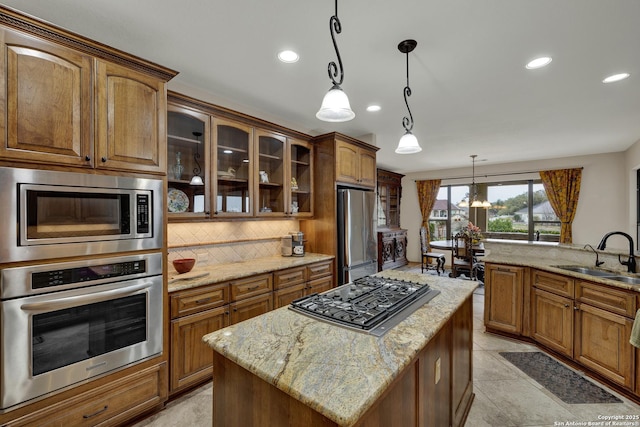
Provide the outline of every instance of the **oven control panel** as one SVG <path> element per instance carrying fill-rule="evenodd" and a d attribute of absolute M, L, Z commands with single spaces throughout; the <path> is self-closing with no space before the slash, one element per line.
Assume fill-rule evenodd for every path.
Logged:
<path fill-rule="evenodd" d="M 63 269 L 37 272 L 32 273 L 31 283 L 33 289 L 40 289 L 50 287 L 84 282 L 88 282 L 110 278 L 125 277 L 146 272 L 146 264 L 145 260 L 137 260 L 135 261 L 123 262 Z"/>

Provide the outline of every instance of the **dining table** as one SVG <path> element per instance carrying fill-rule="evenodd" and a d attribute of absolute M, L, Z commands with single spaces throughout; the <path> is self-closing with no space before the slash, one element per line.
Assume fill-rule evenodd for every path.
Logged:
<path fill-rule="evenodd" d="M 448 240 L 441 240 L 431 241 L 429 244 L 430 248 L 433 249 L 443 250 L 450 251 L 453 249 L 453 240 L 452 239 Z M 480 256 L 484 255 L 485 249 L 484 251 L 484 246 L 482 242 L 473 245 L 472 248 L 474 256 Z"/>

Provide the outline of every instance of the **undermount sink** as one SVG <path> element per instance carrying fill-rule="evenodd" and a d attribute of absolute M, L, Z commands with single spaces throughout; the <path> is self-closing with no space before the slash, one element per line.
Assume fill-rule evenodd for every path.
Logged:
<path fill-rule="evenodd" d="M 616 273 L 611 272 L 588 267 L 578 266 L 555 266 L 561 269 L 589 275 L 603 277 L 610 277 L 614 276 L 619 277 L 625 277 L 623 276 L 616 276 Z"/>

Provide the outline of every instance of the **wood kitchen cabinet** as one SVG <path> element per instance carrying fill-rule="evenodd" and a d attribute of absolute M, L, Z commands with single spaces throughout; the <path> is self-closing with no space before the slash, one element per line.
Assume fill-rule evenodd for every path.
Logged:
<path fill-rule="evenodd" d="M 524 281 L 527 276 L 525 267 L 521 267 L 501 265 L 485 263 L 485 303 L 484 318 L 485 324 L 488 328 L 517 335 L 520 335 L 523 331 L 523 317 Z"/>
<path fill-rule="evenodd" d="M 212 378 L 212 355 L 209 347 L 202 341 L 202 337 L 208 333 L 230 325 L 229 300 L 229 283 L 215 284 L 173 293 L 170 298 L 171 322 L 170 378 L 169 391 L 171 395 Z"/>
<path fill-rule="evenodd" d="M 296 299 L 315 293 L 320 293 L 328 290 L 334 287 L 333 273 L 333 261 L 324 261 L 306 266 L 293 268 L 274 272 L 274 308 L 278 308 L 286 306 Z"/>
<path fill-rule="evenodd" d="M 29 24 L 26 32 L 0 27 L 2 35 L 0 62 L 0 131 L 2 138 L 0 145 L 0 159 L 63 166 L 164 174 L 166 169 L 165 133 L 166 101 L 165 83 L 177 73 L 148 63 L 138 63 L 130 56 L 101 45 L 96 45 L 75 35 L 64 38 L 56 38 L 56 42 L 26 35 L 33 27 Z M 127 56 L 120 64 L 120 55 Z M 100 59 L 107 56 L 111 61 Z"/>
<path fill-rule="evenodd" d="M 407 230 L 401 229 L 394 229 L 390 230 L 377 231 L 378 255 L 378 271 L 394 268 L 397 268 L 408 264 L 406 253 L 407 243 Z"/>
<path fill-rule="evenodd" d="M 377 169 L 377 193 L 378 201 L 377 224 L 378 228 L 383 229 L 395 229 L 400 228 L 400 202 L 402 194 L 402 179 L 405 175 L 382 169 Z"/>
<path fill-rule="evenodd" d="M 532 337 L 540 343 L 550 348 L 568 356 L 573 358 L 573 336 L 574 326 L 573 303 L 572 299 L 560 296 L 534 287 L 532 298 Z"/>
<path fill-rule="evenodd" d="M 210 140 L 211 136 L 210 127 L 210 117 L 196 110 L 169 103 L 167 109 L 167 151 L 168 165 L 167 169 L 168 187 L 168 209 L 170 216 L 186 218 L 207 218 L 210 212 L 210 199 L 208 195 L 210 188 Z M 191 180 L 196 174 L 202 179 L 203 185 L 191 185 Z M 183 203 L 186 198 L 187 203 Z"/>
<path fill-rule="evenodd" d="M 337 138 L 336 143 L 336 181 L 345 184 L 350 184 L 367 187 L 374 187 L 376 182 L 376 152 L 367 147 L 360 146 Z"/>

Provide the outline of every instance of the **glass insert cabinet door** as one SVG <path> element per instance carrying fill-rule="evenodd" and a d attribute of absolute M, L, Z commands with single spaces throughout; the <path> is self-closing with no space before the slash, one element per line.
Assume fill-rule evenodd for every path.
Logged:
<path fill-rule="evenodd" d="M 257 198 L 257 214 L 260 216 L 269 216 L 275 214 L 281 217 L 285 212 L 285 185 L 286 179 L 285 168 L 286 138 L 282 136 L 258 130 L 256 134 L 257 149 L 256 149 L 258 161 L 256 166 L 258 175 Z"/>
<path fill-rule="evenodd" d="M 215 215 L 220 216 L 249 216 L 253 214 L 253 191 L 251 183 L 254 182 L 252 128 L 241 123 L 219 119 L 214 119 L 214 161 L 216 165 L 215 188 Z"/>
<path fill-rule="evenodd" d="M 290 146 L 290 173 L 289 182 L 290 184 L 289 213 L 294 216 L 311 216 L 313 212 L 313 200 L 312 196 L 313 182 L 313 169 L 312 148 L 311 144 L 303 141 L 289 140 Z"/>
<path fill-rule="evenodd" d="M 177 106 L 168 104 L 167 123 L 168 196 L 167 201 L 170 217 L 193 216 L 208 216 L 210 210 L 208 196 L 209 182 L 209 143 L 210 133 L 209 116 Z"/>

